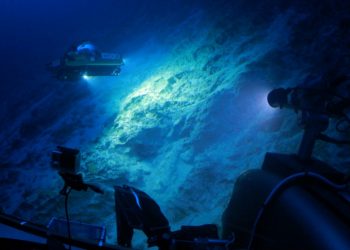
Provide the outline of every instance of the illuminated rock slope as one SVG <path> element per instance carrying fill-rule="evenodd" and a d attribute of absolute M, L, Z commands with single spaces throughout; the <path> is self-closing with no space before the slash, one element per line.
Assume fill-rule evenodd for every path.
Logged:
<path fill-rule="evenodd" d="M 291 7 L 279 6 L 265 10 L 262 5 L 250 8 L 244 4 L 238 7 L 227 4 L 229 10 L 209 14 L 204 10 L 196 10 L 174 30 L 166 32 L 162 38 L 148 39 L 127 58 L 125 69 L 118 79 L 93 79 L 73 87 L 55 89 L 48 101 L 44 98 L 31 109 L 31 117 L 22 117 L 8 134 L 11 140 L 2 142 L 3 150 L 9 154 L 12 149 L 17 149 L 7 161 L 7 165 L 17 166 L 7 169 L 1 185 L 13 193 L 0 196 L 5 210 L 44 223 L 53 215 L 63 216 L 63 199 L 58 197 L 57 192 L 62 184 L 53 170 L 47 168 L 48 156 L 39 157 L 40 153 L 47 152 L 57 144 L 77 146 L 82 149 L 82 170 L 86 178 L 100 184 L 107 192 L 102 196 L 91 193 L 72 193 L 70 209 L 72 219 L 98 224 L 102 222 L 107 225 L 109 243 L 115 241 L 115 226 L 113 185 L 129 184 L 145 191 L 157 201 L 175 230 L 181 225 L 195 225 L 207 223 L 220 223 L 220 216 L 227 203 L 237 176 L 245 170 L 259 167 L 267 151 L 290 153 L 296 152 L 301 134 L 295 114 L 287 110 L 273 110 L 266 104 L 266 96 L 269 90 L 278 86 L 294 86 L 301 83 L 308 73 L 324 71 L 326 57 L 332 43 L 338 46 L 340 53 L 343 48 L 341 29 L 337 26 L 343 17 L 321 4 L 316 7 L 318 11 L 330 12 L 328 18 L 322 19 L 317 11 L 311 11 L 312 4 Z M 335 163 L 347 158 L 346 149 L 337 149 L 320 143 L 316 151 L 319 158 Z M 25 143 L 19 140 L 25 132 L 28 139 Z M 330 56 L 336 58 L 338 52 L 333 51 Z M 35 111 L 45 115 L 35 117 Z M 59 106 L 58 113 L 50 115 Z M 31 167 L 35 161 L 37 167 Z"/>

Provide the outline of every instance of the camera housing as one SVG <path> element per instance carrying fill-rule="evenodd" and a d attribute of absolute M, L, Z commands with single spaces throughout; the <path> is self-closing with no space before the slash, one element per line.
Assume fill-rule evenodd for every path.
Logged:
<path fill-rule="evenodd" d="M 51 166 L 61 172 L 66 173 L 76 174 L 79 172 L 80 168 L 80 151 L 77 149 L 70 148 L 61 146 L 57 146 L 57 149 L 51 153 Z"/>

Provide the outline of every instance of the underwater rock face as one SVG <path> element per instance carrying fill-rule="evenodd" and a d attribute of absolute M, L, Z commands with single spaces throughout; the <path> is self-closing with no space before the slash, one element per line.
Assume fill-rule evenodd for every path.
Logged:
<path fill-rule="evenodd" d="M 296 153 L 302 130 L 298 127 L 296 114 L 289 110 L 273 110 L 266 104 L 266 95 L 272 88 L 296 86 L 310 73 L 322 74 L 326 68 L 325 61 L 334 63 L 345 51 L 349 52 L 349 37 L 345 33 L 348 17 L 338 14 L 348 8 L 348 4 L 311 1 L 307 3 L 277 3 L 270 1 L 262 3 L 221 1 L 214 9 L 194 8 L 186 18 L 173 29 L 164 28 L 161 37 L 145 42 L 141 39 L 132 42 L 133 46 L 138 46 L 119 78 L 113 79 L 103 78 L 71 86 L 54 87 L 29 106 L 25 115 L 16 117 L 1 135 L 1 188 L 9 191 L 0 193 L 0 201 L 5 211 L 29 218 L 44 224 L 54 215 L 64 216 L 63 201 L 58 195 L 62 182 L 48 166 L 50 161 L 48 153 L 58 144 L 78 146 L 82 151 L 82 171 L 87 179 L 100 183 L 107 192 L 102 196 L 90 193 L 72 193 L 70 208 L 71 218 L 89 223 L 106 224 L 108 242 L 115 243 L 115 227 L 113 185 L 129 184 L 143 190 L 156 200 L 169 220 L 174 230 L 183 225 L 196 225 L 210 223 L 220 224 L 221 215 L 230 197 L 234 183 L 238 175 L 248 169 L 260 167 L 265 153 L 269 151 L 285 153 Z M 342 161 L 349 161 L 348 151 L 320 143 L 315 150 L 316 156 L 340 167 Z M 136 240 L 136 246 L 142 246 L 141 240 Z"/>

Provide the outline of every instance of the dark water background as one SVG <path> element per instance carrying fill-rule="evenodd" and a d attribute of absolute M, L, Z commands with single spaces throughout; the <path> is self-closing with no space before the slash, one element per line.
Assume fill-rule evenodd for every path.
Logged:
<path fill-rule="evenodd" d="M 71 214 L 73 219 L 91 223 L 107 225 L 108 241 L 115 242 L 114 207 L 112 186 L 118 184 L 130 184 L 144 190 L 158 201 L 174 229 L 184 224 L 220 223 L 220 217 L 231 193 L 235 179 L 243 170 L 259 167 L 266 151 L 296 153 L 301 134 L 294 111 L 272 110 L 266 105 L 266 95 L 271 88 L 299 85 L 309 74 L 320 76 L 331 71 L 331 75 L 348 74 L 350 49 L 350 4 L 345 1 L 183 1 L 176 0 L 164 1 L 90 1 L 86 0 L 64 1 L 4 1 L 0 2 L 1 63 L 0 108 L 1 125 L 0 144 L 1 187 L 0 202 L 6 212 L 46 224 L 52 216 L 64 216 L 62 199 L 57 193 L 62 183 L 49 165 L 51 151 L 58 145 L 73 146 L 82 149 L 82 171 L 86 177 L 101 184 L 107 191 L 103 197 L 90 193 L 72 194 Z M 85 40 L 93 41 L 102 51 L 122 53 L 126 63 L 119 78 L 100 77 L 89 82 L 64 83 L 53 79 L 44 68 L 46 63 L 61 56 L 71 44 Z M 348 148 L 340 148 L 318 143 L 315 151 L 315 155 L 345 172 L 350 163 Z M 333 123 L 328 132 L 335 135 Z"/>

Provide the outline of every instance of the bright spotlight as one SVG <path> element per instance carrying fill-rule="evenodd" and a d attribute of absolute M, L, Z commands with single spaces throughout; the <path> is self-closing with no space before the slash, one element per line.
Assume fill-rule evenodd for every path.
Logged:
<path fill-rule="evenodd" d="M 83 74 L 82 78 L 85 80 L 89 80 L 90 78 L 91 77 L 86 74 Z"/>

